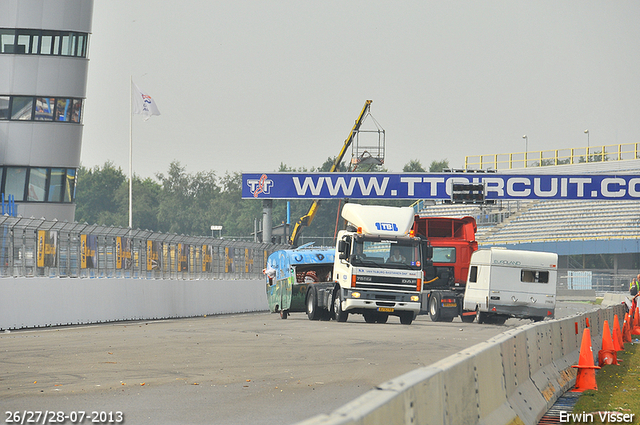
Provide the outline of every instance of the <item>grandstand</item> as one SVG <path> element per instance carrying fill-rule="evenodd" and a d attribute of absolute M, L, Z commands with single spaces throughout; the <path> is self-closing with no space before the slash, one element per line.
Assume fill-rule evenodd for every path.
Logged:
<path fill-rule="evenodd" d="M 498 201 L 494 204 L 483 205 L 439 203 L 428 205 L 423 201 L 417 209 L 420 215 L 454 217 L 473 216 L 479 225 L 476 238 L 480 247 L 503 246 L 508 248 L 550 252 L 556 252 L 559 256 L 560 284 L 570 289 L 627 290 L 630 279 L 640 272 L 640 201 L 626 200 L 525 200 L 521 201 Z M 640 159 L 619 159 L 614 158 L 603 161 L 586 162 L 572 161 L 565 165 L 556 165 L 500 169 L 500 174 L 640 174 Z"/>

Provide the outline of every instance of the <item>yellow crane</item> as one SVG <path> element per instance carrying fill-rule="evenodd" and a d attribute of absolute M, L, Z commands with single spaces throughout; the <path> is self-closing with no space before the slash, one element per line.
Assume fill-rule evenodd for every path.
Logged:
<path fill-rule="evenodd" d="M 351 145 L 354 139 L 357 134 L 364 119 L 368 114 L 372 100 L 367 100 L 348 137 L 345 141 L 339 154 L 335 159 L 329 172 L 334 172 L 338 170 L 339 165 L 342 161 L 348 149 Z M 293 246 L 297 246 L 297 242 L 302 230 L 302 226 L 309 226 L 312 222 L 318 210 L 320 204 L 320 200 L 314 200 L 307 214 L 297 220 L 291 233 L 289 240 L 289 244 Z"/>

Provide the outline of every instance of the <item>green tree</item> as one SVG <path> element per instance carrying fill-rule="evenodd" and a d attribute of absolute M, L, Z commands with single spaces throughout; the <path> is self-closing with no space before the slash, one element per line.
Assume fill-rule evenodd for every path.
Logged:
<path fill-rule="evenodd" d="M 121 168 L 116 168 L 111 161 L 107 161 L 102 167 L 97 166 L 92 169 L 88 169 L 82 166 L 78 169 L 76 195 L 76 206 L 75 219 L 79 222 L 86 222 L 90 224 L 123 225 L 122 221 L 118 190 L 127 180 Z"/>
<path fill-rule="evenodd" d="M 403 172 L 424 172 L 426 171 L 423 167 L 420 161 L 416 159 L 415 159 L 413 160 L 412 160 L 403 167 Z"/>
<path fill-rule="evenodd" d="M 429 172 L 441 172 L 445 169 L 450 168 L 449 163 L 447 159 L 443 159 L 445 160 L 437 161 L 432 161 L 429 167 Z"/>
<path fill-rule="evenodd" d="M 158 227 L 163 231 L 172 233 L 198 235 L 208 234 L 211 224 L 205 214 L 206 209 L 210 207 L 211 202 L 216 198 L 220 191 L 216 181 L 215 172 L 200 172 L 193 176 L 186 173 L 186 169 L 175 160 L 170 165 L 167 175 L 161 173 L 156 176 L 161 185 L 160 198 L 158 209 Z"/>

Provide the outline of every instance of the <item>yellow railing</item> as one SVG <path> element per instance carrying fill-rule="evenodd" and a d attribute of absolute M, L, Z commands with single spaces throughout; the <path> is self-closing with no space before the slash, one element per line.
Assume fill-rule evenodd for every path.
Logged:
<path fill-rule="evenodd" d="M 640 158 L 640 143 L 608 145 L 552 150 L 522 152 L 512 153 L 469 156 L 465 156 L 465 169 L 511 169 L 548 166 L 594 162 L 629 160 Z"/>

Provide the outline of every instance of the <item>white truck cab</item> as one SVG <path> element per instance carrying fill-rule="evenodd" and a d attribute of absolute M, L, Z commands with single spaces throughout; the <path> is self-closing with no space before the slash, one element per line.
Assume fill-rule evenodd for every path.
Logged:
<path fill-rule="evenodd" d="M 478 322 L 504 323 L 508 317 L 529 318 L 537 321 L 554 316 L 556 301 L 557 271 L 558 254 L 554 253 L 514 250 L 496 247 L 475 251 L 471 258 L 463 305 L 465 310 L 475 311 Z"/>
<path fill-rule="evenodd" d="M 349 313 L 363 314 L 366 322 L 385 323 L 389 315 L 398 316 L 402 324 L 410 324 L 419 312 L 421 304 L 421 290 L 423 275 L 422 267 L 431 254 L 427 242 L 419 238 L 413 237 L 411 230 L 415 214 L 411 207 L 372 206 L 349 203 L 342 209 L 342 217 L 348 222 L 347 229 L 338 233 L 333 273 L 336 284 L 334 288 L 332 308 L 334 318 L 338 321 L 346 321 Z"/>

